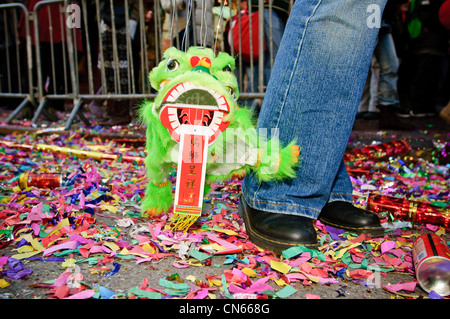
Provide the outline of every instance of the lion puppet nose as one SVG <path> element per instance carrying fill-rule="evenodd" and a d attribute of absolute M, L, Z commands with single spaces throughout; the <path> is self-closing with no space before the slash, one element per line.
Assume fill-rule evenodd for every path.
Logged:
<path fill-rule="evenodd" d="M 204 72 L 210 74 L 209 67 L 210 69 L 211 63 L 211 62 L 209 58 L 207 57 L 202 57 L 194 56 L 190 58 L 190 63 L 193 68 L 193 71 L 202 72 Z"/>

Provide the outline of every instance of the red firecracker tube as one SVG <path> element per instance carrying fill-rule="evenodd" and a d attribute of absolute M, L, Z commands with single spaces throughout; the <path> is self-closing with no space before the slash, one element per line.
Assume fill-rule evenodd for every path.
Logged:
<path fill-rule="evenodd" d="M 424 202 L 413 201 L 402 198 L 398 198 L 390 196 L 375 194 L 370 194 L 367 203 L 367 210 L 377 213 L 386 212 L 391 213 L 394 217 L 396 219 L 404 221 L 409 221 L 421 224 L 432 224 L 445 227 L 446 230 L 450 230 L 450 213 L 448 210 L 440 208 Z"/>

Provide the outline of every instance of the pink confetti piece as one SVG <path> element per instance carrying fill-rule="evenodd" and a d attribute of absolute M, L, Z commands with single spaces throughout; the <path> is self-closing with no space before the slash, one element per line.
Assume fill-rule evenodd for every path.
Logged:
<path fill-rule="evenodd" d="M 41 228 L 37 225 L 39 224 L 33 223 L 30 227 L 33 231 L 34 236 L 38 236 L 41 230 Z"/>
<path fill-rule="evenodd" d="M 63 299 L 86 299 L 90 298 L 95 294 L 95 290 L 93 289 L 87 289 L 89 290 L 84 290 L 82 291 L 65 298 Z"/>
<path fill-rule="evenodd" d="M 204 299 L 208 296 L 209 290 L 208 288 L 204 288 L 197 292 L 196 297 L 195 295 L 194 299 Z"/>
<path fill-rule="evenodd" d="M 413 292 L 414 291 L 417 284 L 417 282 L 415 281 L 404 283 L 401 280 L 399 283 L 390 285 L 389 284 L 382 287 L 385 289 L 393 293 L 395 293 L 402 290 L 407 291 Z"/>
<path fill-rule="evenodd" d="M 0 259 L 0 267 L 2 267 L 6 264 L 9 257 L 7 256 L 1 256 Z"/>
<path fill-rule="evenodd" d="M 426 228 L 434 232 L 436 232 L 439 228 L 439 226 L 431 224 L 426 224 Z"/>
<path fill-rule="evenodd" d="M 392 241 L 386 241 L 381 244 L 381 250 L 382 254 L 388 252 L 396 247 L 396 242 Z"/>
<path fill-rule="evenodd" d="M 305 262 L 311 259 L 311 254 L 308 252 L 304 252 L 306 253 L 302 253 L 301 257 L 300 257 L 289 262 L 289 266 L 294 267 L 300 266 L 301 265 Z"/>
<path fill-rule="evenodd" d="M 67 283 L 71 276 L 71 273 L 69 271 L 65 271 L 55 280 L 54 284 L 49 286 L 50 287 L 56 287 L 65 285 Z"/>
<path fill-rule="evenodd" d="M 209 233 L 207 237 L 209 239 L 226 248 L 236 250 L 234 249 L 239 249 L 239 247 L 227 241 L 220 238 L 220 237 L 213 233 Z"/>
<path fill-rule="evenodd" d="M 64 250 L 68 249 L 72 250 L 76 248 L 77 246 L 77 242 L 73 241 L 68 241 L 68 242 L 53 246 L 44 250 L 43 253 L 43 255 L 44 257 L 50 255 L 54 252 L 60 250 Z"/>
<path fill-rule="evenodd" d="M 175 268 L 182 269 L 190 267 L 190 264 L 189 263 L 180 261 L 181 262 L 176 262 L 171 265 L 175 267 Z"/>
<path fill-rule="evenodd" d="M 308 280 L 308 277 L 301 273 L 290 273 L 286 274 L 286 276 L 290 281 L 303 280 Z"/>

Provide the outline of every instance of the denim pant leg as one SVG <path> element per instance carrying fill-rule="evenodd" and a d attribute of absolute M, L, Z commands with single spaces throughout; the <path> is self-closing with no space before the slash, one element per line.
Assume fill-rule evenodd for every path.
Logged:
<path fill-rule="evenodd" d="M 294 214 L 313 218 L 317 218 L 322 208 L 328 201 L 339 200 L 352 201 L 352 186 L 342 159 L 353 124 L 371 60 L 377 36 L 378 29 L 368 27 L 367 21 L 370 14 L 368 6 L 378 6 L 382 14 L 386 0 L 297 0 L 292 9 L 275 62 L 274 66 L 258 121 L 258 128 L 278 128 L 280 141 L 285 145 L 295 138 L 301 149 L 300 163 L 296 178 L 280 183 L 259 183 L 252 174 L 247 175 L 243 183 L 243 195 L 248 204 L 257 209 L 275 213 Z"/>
<path fill-rule="evenodd" d="M 389 105 L 398 104 L 399 100 L 397 90 L 397 86 L 399 62 L 396 52 L 393 38 L 391 32 L 387 32 L 379 36 L 377 45 L 374 52 L 380 66 L 379 83 L 379 90 L 378 92 L 379 104 L 384 105 Z"/>

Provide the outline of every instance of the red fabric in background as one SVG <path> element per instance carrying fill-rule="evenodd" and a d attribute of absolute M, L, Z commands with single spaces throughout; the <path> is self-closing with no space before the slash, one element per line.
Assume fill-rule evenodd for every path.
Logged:
<path fill-rule="evenodd" d="M 446 0 L 442 5 L 439 11 L 439 19 L 441 23 L 445 28 L 450 30 L 450 0 Z"/>
<path fill-rule="evenodd" d="M 53 4 L 42 7 L 38 10 L 39 40 L 42 42 L 49 42 L 58 43 L 66 40 L 65 26 L 66 16 L 65 14 L 66 10 L 64 4 Z M 18 27 L 19 29 L 19 37 L 26 38 L 25 19 L 23 14 L 20 19 Z M 36 4 L 43 0 L 26 0 L 24 4 L 27 8 L 29 12 L 33 12 Z M 76 35 L 77 47 L 78 51 L 82 51 L 83 49 L 81 34 L 81 29 L 77 29 Z M 34 23 L 30 23 L 30 32 L 32 44 L 35 45 Z M 50 18 L 52 23 L 52 34 L 51 36 L 49 28 L 50 26 Z"/>

